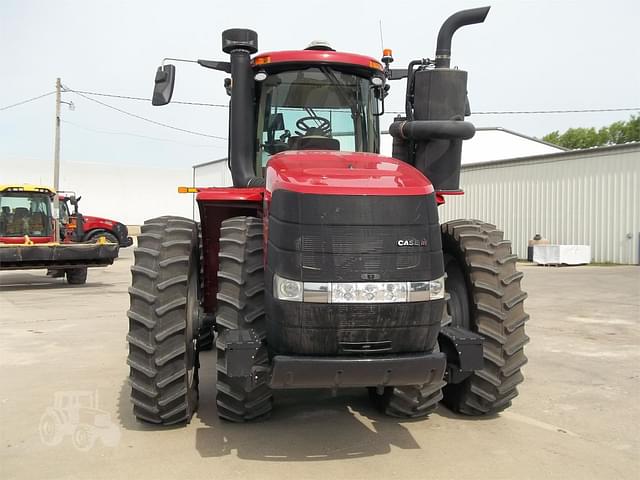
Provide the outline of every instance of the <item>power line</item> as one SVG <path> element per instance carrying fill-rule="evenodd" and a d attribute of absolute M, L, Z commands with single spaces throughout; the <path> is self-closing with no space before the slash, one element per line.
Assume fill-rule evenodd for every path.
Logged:
<path fill-rule="evenodd" d="M 611 108 L 589 109 L 578 109 L 556 110 L 540 110 L 518 111 L 484 111 L 472 112 L 472 115 L 504 115 L 527 114 L 554 114 L 577 113 L 588 113 L 609 112 L 632 111 L 640 111 L 640 107 L 626 107 L 624 108 Z M 405 114 L 405 111 L 388 111 L 389 114 Z"/>
<path fill-rule="evenodd" d="M 207 145 L 201 144 L 201 145 L 186 143 L 171 139 L 155 137 L 144 135 L 127 132 L 95 129 L 66 120 L 61 120 L 62 123 L 70 125 L 88 131 L 100 134 L 129 136 L 147 139 L 156 141 L 169 142 L 183 145 L 192 147 L 209 148 L 225 148 L 215 145 Z"/>
<path fill-rule="evenodd" d="M 630 111 L 640 111 L 640 107 L 626 107 L 624 108 L 611 108 L 589 109 L 544 110 L 501 111 L 486 111 L 472 112 L 473 115 L 496 115 L 519 114 L 551 114 L 574 113 L 590 113 L 607 112 Z M 131 96 L 112 94 L 96 92 L 68 89 L 68 91 L 89 95 L 141 101 L 151 101 L 150 98 Z M 189 101 L 178 101 L 172 100 L 171 103 L 189 105 L 228 108 L 228 104 L 218 104 Z M 406 112 L 396 111 L 389 111 L 388 114 L 401 114 Z"/>
<path fill-rule="evenodd" d="M 68 89 L 66 90 L 70 92 L 88 95 L 114 98 L 132 100 L 150 102 L 151 98 L 132 96 L 113 94 L 96 92 L 79 90 Z M 182 101 L 172 100 L 171 103 L 174 104 L 192 105 L 199 106 L 207 106 L 211 107 L 228 108 L 228 104 L 219 104 L 209 103 L 190 101 Z"/>
<path fill-rule="evenodd" d="M 589 113 L 608 112 L 631 111 L 640 110 L 640 107 L 632 107 L 628 108 L 611 108 L 589 109 L 546 110 L 530 111 L 492 111 L 472 112 L 472 114 L 479 115 L 487 115 L 510 114 L 552 114 L 575 113 Z"/>
<path fill-rule="evenodd" d="M 117 111 L 128 116 L 160 126 L 185 133 L 227 141 L 226 137 L 217 136 L 185 129 L 168 124 L 160 122 L 135 114 L 111 105 L 90 97 L 84 94 L 69 88 L 65 86 L 65 90 L 72 92 L 81 97 L 110 109 Z"/>
<path fill-rule="evenodd" d="M 25 100 L 24 100 L 14 104 L 6 106 L 0 108 L 0 111 L 6 110 L 11 108 L 25 104 L 56 93 L 55 91 L 52 91 L 47 93 Z"/>

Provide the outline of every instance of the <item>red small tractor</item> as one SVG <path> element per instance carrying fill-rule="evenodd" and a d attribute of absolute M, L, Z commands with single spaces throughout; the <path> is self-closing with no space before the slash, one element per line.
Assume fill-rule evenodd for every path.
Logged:
<path fill-rule="evenodd" d="M 250 421 L 270 414 L 275 389 L 366 387 L 375 406 L 390 416 L 420 418 L 432 412 L 440 401 L 455 412 L 471 415 L 493 414 L 509 407 L 523 378 L 520 368 L 527 362 L 523 349 L 527 341 L 521 277 L 509 242 L 495 226 L 476 220 L 457 220 L 439 224 L 438 207 L 447 195 L 458 195 L 462 140 L 473 137 L 475 127 L 463 119 L 470 114 L 466 88 L 467 72 L 450 67 L 451 39 L 458 27 L 484 22 L 489 7 L 457 12 L 440 28 L 435 59 L 412 60 L 406 69 L 391 68 L 392 53 L 386 49 L 381 62 L 367 56 L 338 52 L 324 43 L 313 43 L 307 49 L 257 53 L 257 33 L 244 29 L 229 29 L 222 33 L 222 50 L 230 55 L 230 61 L 197 60 L 201 66 L 230 74 L 224 84 L 230 96 L 229 165 L 235 185 L 231 188 L 183 188 L 197 194 L 200 222 L 169 216 L 150 219 L 142 227 L 132 269 L 128 333 L 131 398 L 135 416 L 141 420 L 166 425 L 189 421 L 198 403 L 198 334 L 213 327 L 217 354 L 217 409 L 219 417 L 234 422 Z M 380 120 L 390 82 L 406 77 L 406 112 L 388 127 L 393 139 L 393 158 L 380 156 Z M 164 63 L 156 73 L 153 105 L 167 105 L 172 94 L 176 67 Z"/>
<path fill-rule="evenodd" d="M 83 196 L 77 196 L 75 192 L 65 191 L 58 191 L 59 205 L 59 214 L 61 226 L 61 234 L 64 239 L 68 238 L 74 241 L 85 242 L 96 242 L 102 237 L 110 243 L 115 243 L 122 247 L 128 247 L 133 244 L 133 240 L 128 234 L 128 230 L 127 226 L 120 222 L 101 217 L 91 216 L 80 213 L 78 207 L 79 202 Z"/>

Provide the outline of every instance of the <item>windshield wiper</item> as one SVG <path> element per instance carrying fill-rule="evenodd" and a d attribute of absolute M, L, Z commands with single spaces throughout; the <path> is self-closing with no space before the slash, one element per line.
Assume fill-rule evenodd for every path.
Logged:
<path fill-rule="evenodd" d="M 349 92 L 345 85 L 339 81 L 334 72 L 329 68 L 325 66 L 321 66 L 320 69 L 330 81 L 334 85 L 338 87 L 337 90 L 338 94 L 345 103 L 349 104 L 351 110 L 354 115 L 359 115 L 359 111 L 357 103 L 354 99 L 350 97 Z"/>

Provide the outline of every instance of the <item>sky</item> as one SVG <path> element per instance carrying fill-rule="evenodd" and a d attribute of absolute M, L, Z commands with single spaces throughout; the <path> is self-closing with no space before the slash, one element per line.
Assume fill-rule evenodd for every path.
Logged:
<path fill-rule="evenodd" d="M 472 111 L 492 111 L 611 108 L 640 107 L 640 50 L 637 45 L 640 2 L 632 0 L 591 1 L 376 1 L 337 1 L 307 2 L 280 0 L 244 2 L 238 9 L 235 2 L 187 1 L 0 0 L 0 108 L 54 90 L 57 76 L 70 89 L 150 98 L 156 68 L 164 57 L 227 60 L 221 49 L 221 31 L 231 27 L 252 28 L 258 32 L 260 51 L 303 48 L 314 39 L 328 40 L 335 49 L 380 57 L 382 48 L 379 25 L 382 20 L 384 48 L 393 48 L 396 67 L 402 67 L 415 58 L 433 57 L 438 28 L 449 15 L 461 9 L 493 5 L 485 23 L 460 29 L 453 39 L 452 64 L 469 72 L 468 87 Z M 62 100 L 74 103 L 74 110 L 62 105 L 62 169 L 65 162 L 109 163 L 115 169 L 134 166 L 185 168 L 226 155 L 226 141 L 174 131 L 117 112 L 66 91 Z M 3 167 L 10 162 L 26 166 L 53 159 L 55 97 L 50 96 L 0 112 L 0 184 Z M 118 108 L 160 122 L 209 135 L 227 137 L 227 108 L 172 104 L 153 108 L 149 102 L 93 97 Z M 551 131 L 576 127 L 603 126 L 639 112 L 610 112 L 532 115 L 471 115 L 476 126 L 501 127 L 540 137 Z M 173 100 L 226 104 L 228 100 L 223 86 L 224 74 L 189 64 L 178 64 Z M 394 82 L 385 107 L 389 110 L 402 110 L 404 90 L 403 82 Z M 381 128 L 386 128 L 393 118 L 386 117 Z"/>

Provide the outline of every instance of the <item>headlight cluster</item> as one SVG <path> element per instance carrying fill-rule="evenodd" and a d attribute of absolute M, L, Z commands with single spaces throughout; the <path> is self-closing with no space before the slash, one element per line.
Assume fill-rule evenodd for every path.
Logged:
<path fill-rule="evenodd" d="M 303 282 L 287 279 L 274 274 L 274 296 L 280 300 L 315 303 L 397 303 L 426 301 L 444 298 L 444 277 L 428 281 L 406 282 Z"/>

